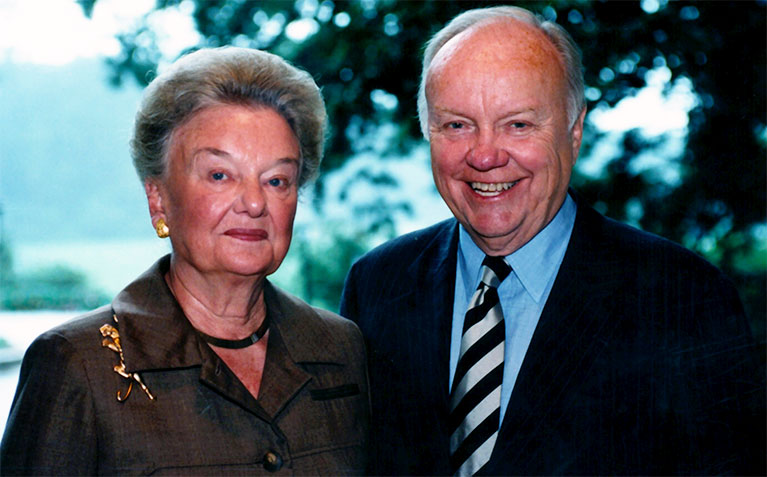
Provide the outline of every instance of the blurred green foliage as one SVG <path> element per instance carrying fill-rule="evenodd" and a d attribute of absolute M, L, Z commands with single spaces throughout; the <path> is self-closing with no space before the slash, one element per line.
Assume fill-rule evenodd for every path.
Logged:
<path fill-rule="evenodd" d="M 364 239 L 348 236 L 339 230 L 331 229 L 319 236 L 313 236 L 299 232 L 291 247 L 297 251 L 301 280 L 300 288 L 294 291 L 313 304 L 330 310 L 337 310 L 343 286 L 343 280 L 352 261 L 367 251 Z"/>
<path fill-rule="evenodd" d="M 766 122 L 765 2 L 670 2 L 663 0 L 628 2 L 556 0 L 514 2 L 564 26 L 582 48 L 589 110 L 608 108 L 645 87 L 649 71 L 665 67 L 669 75 L 666 91 L 680 80 L 689 81 L 698 101 L 690 113 L 686 145 L 678 158 L 662 156 L 663 137 L 649 140 L 635 130 L 623 134 L 620 151 L 605 159 L 602 172 L 596 177 L 574 172 L 573 186 L 605 214 L 669 238 L 705 256 L 732 277 L 740 291 L 757 336 L 765 339 L 767 273 Z M 420 140 L 415 103 L 423 44 L 432 34 L 462 10 L 489 5 L 485 2 L 409 1 L 381 0 L 337 1 L 157 0 L 155 9 L 136 28 L 119 36 L 123 52 L 109 60 L 114 85 L 131 76 L 142 85 L 151 80 L 158 66 L 176 59 L 163 57 L 151 17 L 156 11 L 177 8 L 190 11 L 202 40 L 191 48 L 237 45 L 265 49 L 278 54 L 312 73 L 322 88 L 327 102 L 332 131 L 323 165 L 325 173 L 338 169 L 368 146 L 359 139 L 376 133 L 382 124 L 395 124 L 397 132 L 389 139 L 381 160 L 408 150 Z M 337 229 L 323 243 L 298 243 L 304 256 L 306 298 L 321 304 L 335 303 L 350 260 L 370 244 L 370 236 L 352 226 L 349 233 Z M 391 220 L 391 211 L 382 203 L 376 210 L 355 210 L 359 217 L 374 215 L 376 220 L 367 222 L 371 234 L 381 232 L 380 224 Z M 589 126 L 580 161 L 589 160 L 606 134 Z M 303 40 L 294 42 L 286 33 L 287 26 L 300 22 L 316 31 Z M 660 163 L 650 168 L 636 167 L 639 156 L 647 152 L 655 154 Z M 322 177 L 315 186 L 315 206 L 321 214 L 325 193 Z M 665 167 L 677 171 L 678 181 L 663 180 Z M 89 14 L 97 0 L 80 0 L 85 12 Z"/>
<path fill-rule="evenodd" d="M 83 310 L 92 309 L 110 302 L 111 298 L 91 287 L 83 273 L 61 265 L 54 265 L 22 274 L 18 274 L 14 272 L 10 249 L 7 244 L 0 243 L 0 301 L 0 309 L 15 310 Z"/>

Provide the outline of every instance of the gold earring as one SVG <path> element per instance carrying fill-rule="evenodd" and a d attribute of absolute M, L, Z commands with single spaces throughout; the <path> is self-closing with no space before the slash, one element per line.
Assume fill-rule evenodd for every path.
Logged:
<path fill-rule="evenodd" d="M 160 218 L 157 222 L 155 228 L 157 236 L 162 239 L 169 237 L 170 230 L 164 219 Z"/>

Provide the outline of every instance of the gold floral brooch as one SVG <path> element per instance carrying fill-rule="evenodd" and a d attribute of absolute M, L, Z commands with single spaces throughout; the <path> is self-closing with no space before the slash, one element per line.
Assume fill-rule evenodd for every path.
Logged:
<path fill-rule="evenodd" d="M 100 333 L 104 338 L 102 341 L 102 347 L 106 347 L 118 353 L 120 361 L 118 365 L 114 366 L 113 369 L 116 373 L 125 378 L 130 380 L 128 389 L 123 397 L 119 389 L 116 396 L 119 402 L 123 402 L 128 399 L 135 381 L 147 395 L 150 400 L 154 400 L 155 398 L 141 379 L 138 373 L 127 373 L 124 361 L 123 351 L 120 342 L 120 338 L 118 330 L 113 326 L 109 324 L 105 324 L 100 327 Z M 116 324 L 118 321 L 116 315 L 113 314 L 113 318 Z"/>

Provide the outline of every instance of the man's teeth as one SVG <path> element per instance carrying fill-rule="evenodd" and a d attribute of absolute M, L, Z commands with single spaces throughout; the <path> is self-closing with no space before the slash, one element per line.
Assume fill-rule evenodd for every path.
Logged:
<path fill-rule="evenodd" d="M 473 182 L 470 184 L 474 191 L 475 191 L 481 195 L 486 196 L 491 196 L 500 194 L 500 193 L 513 187 L 519 181 L 514 181 L 512 182 L 493 183 Z"/>

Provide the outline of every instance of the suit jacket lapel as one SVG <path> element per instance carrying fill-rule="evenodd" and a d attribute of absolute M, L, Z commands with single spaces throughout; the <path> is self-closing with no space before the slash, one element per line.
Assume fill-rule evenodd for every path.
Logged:
<path fill-rule="evenodd" d="M 409 273 L 416 278 L 416 287 L 411 297 L 413 301 L 412 306 L 416 311 L 410 340 L 423 350 L 423 361 L 417 364 L 431 378 L 427 380 L 431 392 L 438 392 L 440 397 L 437 401 L 442 403 L 447 410 L 449 387 L 449 350 L 454 298 L 458 226 L 455 220 L 448 221 L 433 241 L 425 247 L 420 259 L 414 262 Z M 423 363 L 430 363 L 430 367 L 424 367 Z"/>
<path fill-rule="evenodd" d="M 604 347 L 616 323 L 610 319 L 607 302 L 621 282 L 611 282 L 610 275 L 604 272 L 610 268 L 599 242 L 599 221 L 604 219 L 577 198 L 578 210 L 572 235 L 562 264 L 531 341 L 513 391 L 493 456 L 520 465 L 512 468 L 524 469 L 527 462 L 533 458 L 526 447 L 543 435 L 542 418 L 560 409 L 551 405 L 571 387 L 578 384 L 579 377 L 588 371 L 595 358 Z"/>
<path fill-rule="evenodd" d="M 411 376 L 408 380 L 413 388 L 411 398 L 417 409 L 418 415 L 433 427 L 427 431 L 428 444 L 426 448 L 412 451 L 416 455 L 421 454 L 420 458 L 433 461 L 410 469 L 411 473 L 433 472 L 439 474 L 448 473 L 449 447 L 449 351 L 453 306 L 457 243 L 457 222 L 453 220 L 448 222 L 429 244 L 425 246 L 421 255 L 412 265 L 409 276 L 415 278 L 414 289 L 408 298 L 411 302 L 404 309 L 410 309 L 407 329 L 403 330 L 403 343 L 406 344 Z"/>

